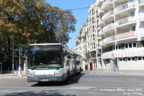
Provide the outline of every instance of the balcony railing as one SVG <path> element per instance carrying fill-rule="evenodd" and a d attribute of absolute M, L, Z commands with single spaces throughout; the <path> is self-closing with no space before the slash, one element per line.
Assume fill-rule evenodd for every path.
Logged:
<path fill-rule="evenodd" d="M 103 32 L 102 31 L 101 29 L 99 32 L 99 36 L 101 36 Z"/>
<path fill-rule="evenodd" d="M 112 54 L 114 54 L 115 58 L 128 57 L 134 57 L 138 56 L 136 57 L 143 56 L 144 56 L 144 48 L 142 47 L 140 48 L 128 48 L 120 50 L 116 50 L 104 53 L 100 56 L 103 56 L 101 57 L 105 59 L 108 58 L 112 58 Z"/>
<path fill-rule="evenodd" d="M 125 38 L 134 37 L 135 35 L 135 31 L 130 31 L 132 32 L 120 33 L 122 34 L 117 34 L 115 37 L 116 40 Z"/>
<path fill-rule="evenodd" d="M 115 22 L 116 24 L 115 23 L 116 27 L 118 25 L 120 25 L 133 22 L 136 20 L 134 16 L 129 16 L 131 17 L 127 17 L 119 20 Z"/>
<path fill-rule="evenodd" d="M 109 24 L 103 27 L 103 32 L 105 32 L 105 31 L 114 27 L 114 24 L 112 23 Z"/>
<path fill-rule="evenodd" d="M 97 4 L 98 6 L 102 4 L 103 2 L 103 0 L 97 0 L 96 2 L 96 6 Z"/>
<path fill-rule="evenodd" d="M 101 41 L 100 40 L 99 45 L 102 45 L 103 43 L 103 41 Z"/>
<path fill-rule="evenodd" d="M 102 21 L 106 20 L 105 19 L 110 17 L 113 13 L 113 11 L 111 10 L 109 11 L 102 16 Z"/>
<path fill-rule="evenodd" d="M 135 5 L 135 0 L 134 1 L 130 1 L 126 3 L 115 8 L 114 12 L 118 12 L 124 10 L 128 8 L 136 6 Z"/>
<path fill-rule="evenodd" d="M 103 39 L 102 43 L 104 44 L 115 40 L 115 37 L 113 36 L 109 37 L 108 37 L 104 39 Z"/>
<path fill-rule="evenodd" d="M 106 7 L 107 5 L 112 4 L 113 0 L 106 0 L 102 5 L 101 7 L 102 9 Z"/>
<path fill-rule="evenodd" d="M 136 6 L 135 5 L 135 0 L 134 1 L 130 1 L 115 8 L 114 12 L 118 12 L 125 9 L 132 7 Z"/>
<path fill-rule="evenodd" d="M 98 22 L 98 26 L 100 26 L 102 22 L 101 18 Z"/>

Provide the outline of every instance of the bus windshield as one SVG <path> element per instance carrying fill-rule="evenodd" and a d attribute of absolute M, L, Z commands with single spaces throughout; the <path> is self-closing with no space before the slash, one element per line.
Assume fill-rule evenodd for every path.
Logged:
<path fill-rule="evenodd" d="M 62 46 L 58 45 L 36 45 L 34 46 L 30 46 L 29 49 L 28 63 L 28 67 L 31 68 L 59 68 L 63 67 L 62 64 Z"/>

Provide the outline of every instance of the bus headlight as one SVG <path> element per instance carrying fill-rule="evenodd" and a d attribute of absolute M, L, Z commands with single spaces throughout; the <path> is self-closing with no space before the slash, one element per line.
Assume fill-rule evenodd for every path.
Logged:
<path fill-rule="evenodd" d="M 27 75 L 29 76 L 33 76 L 34 74 L 35 73 L 31 70 L 27 70 Z"/>
<path fill-rule="evenodd" d="M 55 72 L 55 76 L 59 76 L 63 75 L 63 70 L 56 70 Z"/>

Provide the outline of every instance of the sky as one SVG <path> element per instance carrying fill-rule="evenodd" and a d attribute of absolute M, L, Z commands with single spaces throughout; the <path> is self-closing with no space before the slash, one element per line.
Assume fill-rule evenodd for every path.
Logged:
<path fill-rule="evenodd" d="M 72 9 L 72 12 L 74 16 L 77 21 L 76 26 L 75 24 L 76 31 L 72 33 L 70 33 L 70 39 L 68 43 L 67 44 L 68 47 L 71 48 L 74 46 L 75 46 L 76 37 L 77 37 L 79 30 L 82 24 L 86 23 L 86 21 L 88 17 L 88 9 L 89 5 L 94 3 L 96 1 L 94 0 L 44 0 L 52 6 L 56 6 L 63 10 L 68 9 Z M 83 9 L 78 9 L 78 8 L 82 8 Z"/>

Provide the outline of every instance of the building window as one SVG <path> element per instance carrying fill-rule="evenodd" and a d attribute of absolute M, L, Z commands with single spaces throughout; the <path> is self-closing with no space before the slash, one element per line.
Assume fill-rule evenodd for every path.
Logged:
<path fill-rule="evenodd" d="M 132 44 L 130 42 L 129 44 L 129 48 L 132 48 Z"/>
<path fill-rule="evenodd" d="M 142 47 L 141 41 L 140 43 L 138 40 L 137 45 L 137 47 Z"/>
<path fill-rule="evenodd" d="M 133 47 L 136 47 L 136 43 L 133 43 Z"/>
<path fill-rule="evenodd" d="M 133 62 L 135 59 L 133 56 L 132 58 Z"/>
<path fill-rule="evenodd" d="M 122 61 L 122 58 L 119 58 L 120 61 Z"/>
<path fill-rule="evenodd" d="M 121 45 L 117 45 L 119 46 L 119 49 L 121 49 Z"/>
<path fill-rule="evenodd" d="M 116 45 L 116 49 L 118 49 L 118 45 Z"/>
<path fill-rule="evenodd" d="M 143 48 L 144 46 L 144 41 L 141 41 L 141 44 Z"/>
<path fill-rule="evenodd" d="M 139 57 L 138 56 L 138 60 L 141 60 L 143 58 Z"/>
<path fill-rule="evenodd" d="M 132 59 L 129 57 L 128 60 L 129 61 Z"/>
<path fill-rule="evenodd" d="M 128 48 L 128 44 L 125 44 L 125 48 Z"/>
<path fill-rule="evenodd" d="M 132 29 L 132 31 L 135 31 L 135 26 L 133 26 Z"/>
<path fill-rule="evenodd" d="M 122 59 L 124 60 L 122 61 L 127 61 L 127 57 L 126 57 Z"/>
<path fill-rule="evenodd" d="M 134 57 L 134 59 L 136 62 L 138 58 L 136 57 Z"/>
<path fill-rule="evenodd" d="M 121 49 L 124 49 L 124 44 L 121 44 Z"/>
<path fill-rule="evenodd" d="M 134 16 L 135 14 L 135 12 L 131 12 L 130 15 L 130 16 Z"/>

